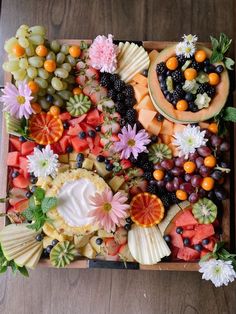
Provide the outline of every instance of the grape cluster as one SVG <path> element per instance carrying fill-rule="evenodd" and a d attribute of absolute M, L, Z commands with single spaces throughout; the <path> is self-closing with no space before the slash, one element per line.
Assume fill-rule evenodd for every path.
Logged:
<path fill-rule="evenodd" d="M 70 46 L 66 44 L 61 45 L 58 41 L 54 40 L 50 42 L 45 39 L 45 29 L 41 26 L 36 26 L 30 27 L 26 25 L 21 25 L 17 31 L 16 36 L 11 38 L 5 42 L 4 48 L 8 54 L 8 60 L 3 64 L 3 68 L 6 72 L 10 72 L 13 76 L 16 86 L 18 81 L 25 80 L 28 84 L 34 97 L 32 102 L 38 102 L 43 110 L 48 110 L 52 104 L 61 108 L 71 96 L 75 81 L 72 71 L 77 62 L 77 55 L 70 52 Z"/>

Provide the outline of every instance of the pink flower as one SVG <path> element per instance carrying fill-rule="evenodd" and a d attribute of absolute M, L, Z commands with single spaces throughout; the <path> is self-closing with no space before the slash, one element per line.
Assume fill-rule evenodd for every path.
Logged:
<path fill-rule="evenodd" d="M 89 49 L 89 51 L 90 65 L 94 68 L 99 70 L 102 72 L 107 72 L 111 73 L 115 71 L 117 64 L 118 47 L 114 44 L 112 38 L 114 37 L 110 34 L 109 33 L 108 37 L 101 35 L 97 36 L 91 45 Z"/>
<path fill-rule="evenodd" d="M 136 123 L 133 128 L 129 125 L 128 124 L 128 128 L 124 127 L 121 129 L 122 133 L 118 134 L 120 141 L 114 143 L 114 148 L 116 152 L 120 152 L 121 154 L 120 158 L 123 159 L 128 159 L 132 153 L 135 159 L 136 157 L 137 159 L 138 154 L 142 152 L 147 152 L 146 146 L 145 145 L 149 144 L 151 140 L 147 137 L 149 137 L 147 132 L 143 129 L 136 133 Z"/>
<path fill-rule="evenodd" d="M 89 217 L 93 217 L 94 223 L 98 223 L 99 227 L 102 228 L 108 232 L 115 231 L 117 225 L 121 225 L 125 217 L 127 217 L 127 212 L 129 205 L 125 203 L 128 199 L 124 193 L 118 191 L 114 196 L 111 189 L 107 188 L 101 193 L 95 193 L 95 195 L 90 198 L 90 204 L 95 208 L 89 212 Z"/>
<path fill-rule="evenodd" d="M 10 83 L 7 83 L 3 90 L 3 94 L 0 98 L 0 99 L 4 104 L 4 108 L 3 110 L 8 112 L 13 116 L 17 118 L 20 118 L 25 117 L 27 120 L 29 117 L 33 112 L 32 108 L 30 104 L 30 100 L 34 97 L 31 96 L 31 91 L 26 82 L 20 81 L 18 83 L 18 88 L 17 90 L 16 86 Z"/>

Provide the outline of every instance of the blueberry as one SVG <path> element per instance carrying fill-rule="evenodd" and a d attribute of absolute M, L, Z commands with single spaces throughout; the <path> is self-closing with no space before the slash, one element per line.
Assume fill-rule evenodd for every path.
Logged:
<path fill-rule="evenodd" d="M 169 243 L 170 241 L 171 243 L 171 239 L 170 235 L 165 235 L 164 238 L 165 241 Z"/>
<path fill-rule="evenodd" d="M 77 162 L 83 162 L 84 160 L 84 154 L 82 153 L 78 153 L 78 154 L 76 158 Z"/>
<path fill-rule="evenodd" d="M 157 119 L 157 120 L 161 122 L 162 121 L 164 120 L 164 116 L 160 114 L 158 114 Z"/>
<path fill-rule="evenodd" d="M 164 90 L 163 93 L 166 97 L 169 93 L 169 91 L 168 90 Z"/>
<path fill-rule="evenodd" d="M 69 145 L 68 147 L 67 145 L 66 152 L 68 153 L 72 153 L 73 151 L 73 146 Z"/>
<path fill-rule="evenodd" d="M 48 245 L 46 248 L 46 251 L 49 255 L 53 247 L 52 245 Z"/>
<path fill-rule="evenodd" d="M 53 96 L 49 94 L 47 95 L 46 96 L 46 100 L 47 102 L 52 103 L 54 100 Z"/>
<path fill-rule="evenodd" d="M 167 86 L 165 82 L 161 82 L 160 85 L 160 86 L 162 90 L 166 90 Z"/>
<path fill-rule="evenodd" d="M 131 228 L 131 224 L 125 224 L 124 229 L 125 227 L 125 230 L 129 231 Z"/>
<path fill-rule="evenodd" d="M 164 180 L 167 182 L 169 182 L 173 180 L 173 175 L 172 174 L 167 172 L 165 175 Z"/>
<path fill-rule="evenodd" d="M 189 102 L 189 101 L 193 101 L 194 97 L 192 93 L 186 93 L 185 98 L 185 100 Z"/>
<path fill-rule="evenodd" d="M 177 235 L 178 234 L 182 234 L 183 232 L 183 228 L 181 227 L 177 227 L 176 230 Z"/>
<path fill-rule="evenodd" d="M 86 137 L 86 132 L 82 131 L 80 132 L 79 133 L 79 138 L 81 139 L 85 139 Z"/>
<path fill-rule="evenodd" d="M 49 257 L 49 254 L 46 249 L 44 249 L 42 255 L 42 257 L 47 258 Z"/>
<path fill-rule="evenodd" d="M 51 243 L 52 246 L 55 246 L 59 241 L 57 239 L 53 239 Z"/>
<path fill-rule="evenodd" d="M 96 132 L 93 130 L 89 130 L 88 132 L 88 136 L 92 138 L 94 138 L 96 136 Z"/>
<path fill-rule="evenodd" d="M 196 106 L 194 102 L 189 102 L 189 110 L 193 112 L 197 112 L 198 110 L 197 104 Z"/>
<path fill-rule="evenodd" d="M 162 74 L 163 75 L 159 75 L 158 78 L 158 80 L 161 84 L 161 82 L 165 82 L 166 80 L 166 76 Z"/>
<path fill-rule="evenodd" d="M 105 157 L 102 155 L 98 155 L 96 159 L 98 162 L 104 162 L 105 161 Z"/>
<path fill-rule="evenodd" d="M 210 243 L 208 242 L 210 242 L 208 238 L 202 240 L 202 245 L 206 245 Z"/>
<path fill-rule="evenodd" d="M 203 71 L 206 73 L 210 73 L 211 72 L 210 67 L 209 65 L 205 66 L 204 65 Z"/>
<path fill-rule="evenodd" d="M 218 67 L 217 65 L 215 69 L 216 73 L 218 73 L 219 74 L 223 72 L 224 71 L 224 67 L 222 65 L 218 65 Z"/>
<path fill-rule="evenodd" d="M 101 130 L 101 126 L 96 126 L 95 129 L 96 132 L 100 132 Z"/>
<path fill-rule="evenodd" d="M 11 178 L 17 178 L 15 177 L 19 176 L 20 173 L 18 171 L 14 171 L 11 176 L 13 177 Z"/>
<path fill-rule="evenodd" d="M 27 191 L 25 195 L 27 199 L 28 198 L 29 199 L 31 197 L 33 193 L 31 191 Z"/>
<path fill-rule="evenodd" d="M 37 177 L 33 176 L 30 177 L 30 182 L 33 184 L 37 183 L 38 179 Z"/>
<path fill-rule="evenodd" d="M 103 239 L 101 238 L 97 238 L 95 242 L 96 242 L 97 245 L 101 245 L 103 243 Z"/>
<path fill-rule="evenodd" d="M 105 159 L 104 161 L 106 165 L 110 164 L 110 160 L 109 159 Z"/>
<path fill-rule="evenodd" d="M 132 223 L 132 219 L 129 217 L 128 217 L 125 219 L 128 224 L 131 224 Z"/>
<path fill-rule="evenodd" d="M 204 66 L 206 66 L 210 65 L 210 61 L 207 57 L 207 59 L 205 59 L 204 63 L 203 61 Z"/>
<path fill-rule="evenodd" d="M 66 120 L 64 123 L 63 121 L 63 125 L 64 129 L 69 129 L 69 124 Z"/>
<path fill-rule="evenodd" d="M 142 74 L 146 77 L 148 76 L 148 69 L 144 69 L 146 70 L 143 70 Z"/>
<path fill-rule="evenodd" d="M 77 164 L 77 168 L 82 168 L 83 162 L 82 161 L 78 161 L 80 162 L 77 162 L 76 166 Z"/>
<path fill-rule="evenodd" d="M 107 171 L 111 171 L 113 168 L 113 164 L 109 163 L 110 164 L 107 164 L 105 168 L 106 168 Z"/>
<path fill-rule="evenodd" d="M 203 251 L 201 250 L 203 249 L 201 244 L 196 244 L 195 246 L 194 244 L 194 249 L 199 252 Z"/>
<path fill-rule="evenodd" d="M 20 136 L 19 139 L 20 142 L 26 142 L 27 141 L 24 136 Z"/>
<path fill-rule="evenodd" d="M 183 240 L 184 246 L 189 246 L 190 242 L 190 239 L 188 238 L 184 238 Z"/>
<path fill-rule="evenodd" d="M 43 240 L 43 235 L 41 234 L 37 234 L 35 238 L 35 240 L 40 242 L 41 241 Z"/>
<path fill-rule="evenodd" d="M 35 185 L 33 185 L 30 190 L 33 194 L 37 188 L 37 186 Z"/>
<path fill-rule="evenodd" d="M 169 93 L 166 95 L 166 99 L 168 102 L 172 102 L 173 101 L 173 97 L 171 93 Z"/>

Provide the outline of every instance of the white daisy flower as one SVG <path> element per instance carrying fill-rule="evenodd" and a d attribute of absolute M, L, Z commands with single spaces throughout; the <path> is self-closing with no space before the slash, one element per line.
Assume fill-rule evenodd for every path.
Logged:
<path fill-rule="evenodd" d="M 219 287 L 223 285 L 229 285 L 227 284 L 234 281 L 236 277 L 236 273 L 233 267 L 232 262 L 233 261 L 227 261 L 212 259 L 208 260 L 210 261 L 200 262 L 199 265 L 200 267 L 199 272 L 202 273 L 202 279 L 209 280 L 211 280 L 215 287 Z"/>
<path fill-rule="evenodd" d="M 197 94 L 197 96 L 194 102 L 195 104 L 196 106 L 197 104 L 198 109 L 208 108 L 210 103 L 211 99 L 207 94 L 208 93 L 204 93 L 202 94 Z"/>
<path fill-rule="evenodd" d="M 37 177 L 45 177 L 50 175 L 54 177 L 56 175 L 59 164 L 58 163 L 58 155 L 54 153 L 52 149 L 51 151 L 50 145 L 47 145 L 46 148 L 43 148 L 42 151 L 38 148 L 34 148 L 34 154 L 32 155 L 27 156 L 28 160 L 28 171 L 33 174 Z"/>
<path fill-rule="evenodd" d="M 205 145 L 207 141 L 208 140 L 204 138 L 206 131 L 201 131 L 199 126 L 191 126 L 190 124 L 185 127 L 183 131 L 179 131 L 174 133 L 174 138 L 173 144 L 178 147 L 180 157 L 184 156 L 186 160 L 187 159 L 190 153 L 194 153 L 196 149 L 200 147 Z"/>
<path fill-rule="evenodd" d="M 195 43 L 197 42 L 198 38 L 196 35 L 189 34 L 187 35 L 183 34 L 185 35 L 182 37 L 184 40 L 184 42 L 189 44 L 190 43 L 196 44 Z"/>
<path fill-rule="evenodd" d="M 183 53 L 186 58 L 189 58 L 194 55 L 195 51 L 196 51 L 196 47 L 195 47 L 194 43 L 188 43 L 184 42 L 183 47 Z"/>
<path fill-rule="evenodd" d="M 175 51 L 177 56 L 184 54 L 184 49 L 185 43 L 183 42 L 179 42 L 176 46 Z"/>

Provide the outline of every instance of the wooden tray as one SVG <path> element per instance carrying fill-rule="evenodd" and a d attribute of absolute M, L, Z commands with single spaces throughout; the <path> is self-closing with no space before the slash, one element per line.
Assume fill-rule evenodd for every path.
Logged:
<path fill-rule="evenodd" d="M 199 268 L 198 263 L 192 262 L 162 262 L 149 266 L 141 265 L 137 263 L 127 262 L 129 263 L 99 260 L 91 260 L 84 258 L 72 262 L 67 268 L 98 268 L 119 269 L 154 270 L 186 271 L 197 271 Z M 226 184 L 226 188 L 230 193 L 231 197 L 223 202 L 223 210 L 224 212 L 222 220 L 222 233 L 221 240 L 226 242 L 229 248 L 231 244 L 230 241 L 232 234 L 231 232 L 232 228 L 230 222 L 230 217 L 234 217 L 233 209 L 234 211 L 233 202 L 235 196 L 233 191 L 234 183 L 233 176 L 230 176 Z M 1 149 L 0 156 L 1 173 L 0 174 L 0 197 L 5 197 L 8 189 L 8 182 L 7 155 L 9 148 L 9 136 L 6 130 L 4 118 L 2 114 L 2 135 L 0 144 Z M 154 49 L 159 51 L 175 43 L 171 42 L 149 41 L 136 41 L 135 43 L 142 45 L 149 52 Z M 69 45 L 78 44 L 82 41 L 84 41 L 91 44 L 91 40 L 62 39 L 58 42 L 69 44 Z M 38 265 L 40 267 L 52 268 L 53 267 L 48 259 L 41 259 Z M 4 217 L 0 217 L 0 231 L 8 221 Z M 4 79 L 4 83 L 11 82 L 11 75 L 6 72 Z M 6 213 L 6 206 L 4 203 L 0 203 L 0 212 Z M 231 162 L 234 159 L 234 152 L 232 148 L 230 155 Z M 210 43 L 199 43 L 208 47 Z M 231 138 L 232 141 L 233 136 Z"/>

